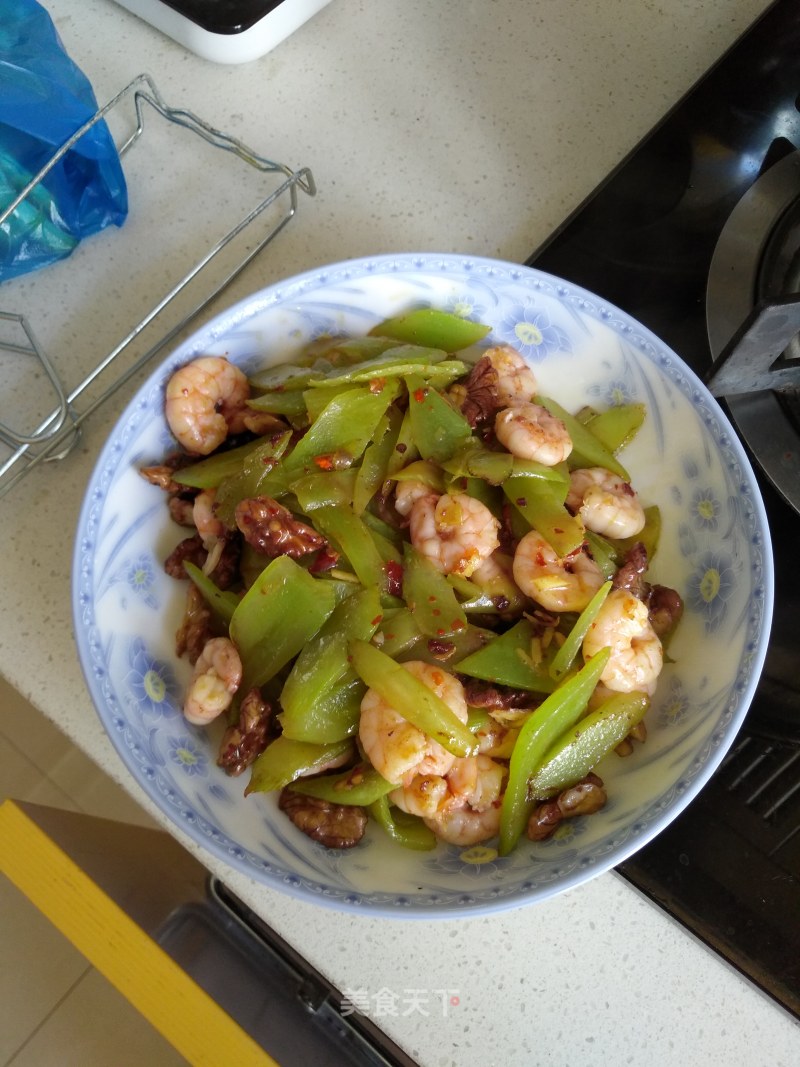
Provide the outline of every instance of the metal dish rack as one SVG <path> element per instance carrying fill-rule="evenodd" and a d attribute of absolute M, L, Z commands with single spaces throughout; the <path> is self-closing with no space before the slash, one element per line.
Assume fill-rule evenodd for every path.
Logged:
<path fill-rule="evenodd" d="M 137 373 L 217 297 L 286 226 L 297 210 L 300 192 L 313 197 L 317 189 L 309 168 L 294 169 L 261 156 L 235 138 L 211 126 L 189 110 L 167 106 L 150 75 L 141 73 L 72 135 L 9 205 L 0 212 L 0 226 L 18 208 L 62 157 L 94 125 L 116 110 L 131 109 L 135 128 L 117 147 L 121 159 L 139 139 L 144 131 L 144 105 L 148 105 L 167 122 L 189 130 L 217 149 L 230 153 L 257 170 L 274 177 L 277 184 L 207 252 L 89 372 L 77 385 L 67 391 L 52 360 L 37 340 L 26 316 L 0 309 L 0 349 L 13 357 L 34 358 L 41 366 L 45 378 L 56 398 L 54 407 L 38 424 L 22 432 L 0 422 L 0 437 L 5 453 L 0 459 L 0 498 L 8 492 L 39 464 L 62 459 L 75 447 L 83 423 L 113 394 Z M 121 371 L 119 358 L 145 330 L 157 322 L 178 295 L 203 274 L 219 254 L 259 221 L 269 219 L 269 228 L 197 302 L 152 345 Z M 87 391 L 98 382 L 103 391 L 87 400 Z M 274 207 L 278 214 L 277 221 L 267 210 Z"/>

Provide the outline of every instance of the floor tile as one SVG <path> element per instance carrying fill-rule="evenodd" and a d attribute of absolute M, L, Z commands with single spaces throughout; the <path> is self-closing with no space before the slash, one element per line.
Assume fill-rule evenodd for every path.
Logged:
<path fill-rule="evenodd" d="M 71 944 L 7 879 L 0 875 L 0 914 L 2 918 L 0 942 L 0 1063 L 6 1063 L 90 968 L 87 961 Z"/>
<path fill-rule="evenodd" d="M 22 751 L 2 734 L 0 734 L 0 801 L 7 798 L 12 798 L 75 811 L 80 810 L 77 804 L 54 782 L 42 771 L 32 763 Z"/>
<path fill-rule="evenodd" d="M 157 827 L 155 821 L 115 782 L 79 749 L 72 747 L 62 755 L 47 769 L 48 778 L 72 800 L 79 810 L 87 814 L 153 828 Z"/>
<path fill-rule="evenodd" d="M 25 754 L 28 759 L 40 770 L 45 772 L 62 755 L 74 747 L 69 739 L 54 725 L 4 680 L 0 678 L 0 735 L 3 735 Z"/>
<path fill-rule="evenodd" d="M 155 1067 L 185 1067 L 187 1062 L 129 1003 L 104 977 L 91 969 L 78 983 L 13 1058 L 6 1067 L 141 1067 L 146 1064 Z"/>

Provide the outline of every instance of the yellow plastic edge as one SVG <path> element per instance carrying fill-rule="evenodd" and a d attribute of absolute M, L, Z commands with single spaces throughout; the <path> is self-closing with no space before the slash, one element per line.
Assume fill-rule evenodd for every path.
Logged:
<path fill-rule="evenodd" d="M 60 930 L 97 970 L 101 972 L 180 1054 L 197 1067 L 217 1067 L 225 1062 L 242 1067 L 280 1067 L 175 961 L 111 899 L 10 799 L 0 804 L 0 871 Z"/>

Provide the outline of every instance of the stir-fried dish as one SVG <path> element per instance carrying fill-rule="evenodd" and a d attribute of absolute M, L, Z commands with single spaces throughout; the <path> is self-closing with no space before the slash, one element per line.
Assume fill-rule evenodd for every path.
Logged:
<path fill-rule="evenodd" d="M 194 664 L 183 707 L 188 722 L 220 731 L 218 763 L 230 775 L 250 774 L 245 793 L 277 791 L 279 807 L 304 833 L 331 848 L 358 844 L 371 819 L 399 845 L 432 848 L 438 839 L 465 846 L 498 838 L 500 853 L 510 853 L 522 835 L 543 841 L 567 818 L 594 813 L 606 803 L 605 786 L 594 770 L 603 758 L 628 754 L 647 737 L 643 720 L 663 666 L 663 644 L 682 614 L 680 595 L 647 579 L 659 534 L 659 508 L 640 500 L 618 456 L 646 418 L 642 404 L 570 412 L 540 393 L 531 367 L 511 346 L 486 346 L 488 327 L 427 308 L 385 321 L 364 337 L 319 339 L 292 363 L 248 376 L 222 356 L 199 357 L 173 373 L 166 390 L 166 419 L 182 450 L 141 473 L 165 490 L 171 518 L 192 530 L 165 561 L 167 573 L 187 583 L 186 609 L 176 639 L 176 652 Z"/>

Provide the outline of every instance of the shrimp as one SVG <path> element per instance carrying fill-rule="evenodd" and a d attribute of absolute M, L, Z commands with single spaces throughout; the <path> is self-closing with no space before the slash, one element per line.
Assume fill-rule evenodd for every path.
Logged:
<path fill-rule="evenodd" d="M 486 841 L 499 833 L 502 794 L 506 773 L 505 767 L 484 755 L 457 760 L 447 778 L 453 797 L 453 803 L 442 808 L 435 814 L 424 819 L 425 823 L 442 840 L 461 846 L 467 846 Z"/>
<path fill-rule="evenodd" d="M 405 518 L 409 517 L 413 507 L 417 501 L 429 496 L 436 500 L 439 494 L 429 486 L 419 480 L 411 479 L 398 482 L 395 491 L 395 508 L 399 514 Z"/>
<path fill-rule="evenodd" d="M 216 516 L 214 505 L 216 496 L 216 489 L 202 490 L 195 498 L 192 507 L 192 516 L 194 524 L 201 538 L 204 547 L 208 555 L 203 566 L 204 573 L 211 574 L 219 563 L 225 544 L 225 526 Z"/>
<path fill-rule="evenodd" d="M 359 728 L 359 740 L 367 757 L 378 772 L 388 781 L 405 785 L 410 783 L 416 775 L 434 775 L 443 776 L 451 769 L 456 757 L 414 725 L 410 723 L 371 687 L 362 698 Z M 463 723 L 467 722 L 468 709 L 462 684 L 452 675 L 439 667 L 417 660 L 405 661 L 400 665 L 440 697 Z"/>
<path fill-rule="evenodd" d="M 537 382 L 532 370 L 520 354 L 510 345 L 499 345 L 486 350 L 481 357 L 488 360 L 496 374 L 496 391 L 500 407 L 529 402 L 537 390 Z"/>
<path fill-rule="evenodd" d="M 513 563 L 513 572 L 515 580 L 520 589 L 549 612 L 582 611 L 603 584 L 604 578 L 599 567 L 582 548 L 561 559 L 550 544 L 535 530 L 531 530 L 522 538 L 517 547 Z"/>
<path fill-rule="evenodd" d="M 200 357 L 178 369 L 169 380 L 166 391 L 166 418 L 173 435 L 188 452 L 207 455 L 216 449 L 225 439 L 229 432 L 238 433 L 244 429 L 244 417 L 247 412 L 246 402 L 250 393 L 249 382 L 244 373 L 223 357 Z"/>
<path fill-rule="evenodd" d="M 591 625 L 583 641 L 583 655 L 587 660 L 607 646 L 611 649 L 610 657 L 599 681 L 614 692 L 643 692 L 652 696 L 663 664 L 663 652 L 661 643 L 650 622 L 647 605 L 626 590 L 616 589 L 611 591 Z"/>
<path fill-rule="evenodd" d="M 572 441 L 564 423 L 541 406 L 533 403 L 516 403 L 499 411 L 495 419 L 495 433 L 499 441 L 515 456 L 536 461 L 546 466 L 554 466 L 566 459 L 572 451 Z"/>
<path fill-rule="evenodd" d="M 566 505 L 575 514 L 580 514 L 586 528 L 604 536 L 614 538 L 632 537 L 639 533 L 645 525 L 645 513 L 637 495 L 628 482 L 602 467 L 576 469 L 571 473 Z"/>
<path fill-rule="evenodd" d="M 208 550 L 224 535 L 225 529 L 224 525 L 216 516 L 215 509 L 216 489 L 206 489 L 198 493 L 193 502 L 192 509 L 192 516 L 194 524 L 203 542 L 204 547 Z"/>
<path fill-rule="evenodd" d="M 455 844 L 466 845 L 474 844 L 495 836 L 499 829 L 500 805 L 507 768 L 485 755 L 457 758 L 446 775 L 417 775 L 406 785 L 392 792 L 389 798 L 402 810 L 423 818 L 426 824 L 442 839 Z"/>
<path fill-rule="evenodd" d="M 184 716 L 193 725 L 206 725 L 228 709 L 241 682 L 242 676 L 242 663 L 236 647 L 230 639 L 223 637 L 215 637 L 207 641 L 195 664 L 193 675 L 185 697 Z"/>
<path fill-rule="evenodd" d="M 460 493 L 437 496 L 432 492 L 417 499 L 410 510 L 410 535 L 413 546 L 433 563 L 438 570 L 445 574 L 471 575 L 499 546 L 499 522 L 485 505 L 469 495 Z"/>

